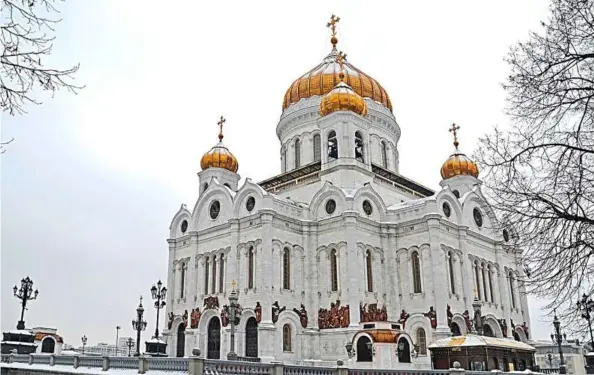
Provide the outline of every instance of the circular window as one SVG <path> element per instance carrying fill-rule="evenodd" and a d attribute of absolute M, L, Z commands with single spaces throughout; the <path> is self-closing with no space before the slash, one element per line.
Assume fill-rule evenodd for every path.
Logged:
<path fill-rule="evenodd" d="M 459 199 L 460 198 L 460 194 L 458 190 L 453 190 L 452 194 L 453 193 L 455 197 Z"/>
<path fill-rule="evenodd" d="M 473 210 L 473 217 L 475 222 L 478 227 L 482 227 L 483 221 L 483 217 L 481 211 L 477 208 L 475 207 Z"/>
<path fill-rule="evenodd" d="M 451 215 L 451 209 L 450 205 L 446 202 L 444 202 L 442 206 L 443 211 L 445 215 L 445 216 L 449 218 Z"/>
<path fill-rule="evenodd" d="M 183 220 L 181 224 L 181 232 L 184 233 L 186 232 L 188 227 L 188 223 L 187 220 Z"/>
<path fill-rule="evenodd" d="M 364 211 L 367 215 L 371 215 L 373 211 L 372 205 L 371 205 L 370 201 L 366 200 L 365 200 L 362 205 Z"/>
<path fill-rule="evenodd" d="M 509 235 L 509 233 L 507 229 L 503 229 L 503 237 L 505 242 L 508 242 L 510 238 Z"/>
<path fill-rule="evenodd" d="M 332 199 L 331 199 L 327 201 L 325 207 L 327 214 L 331 214 L 335 212 L 336 206 L 336 202 Z"/>
<path fill-rule="evenodd" d="M 246 202 L 246 209 L 250 212 L 254 209 L 255 205 L 255 198 L 253 197 L 249 197 Z"/>
<path fill-rule="evenodd" d="M 219 201 L 216 200 L 212 202 L 210 206 L 210 216 L 212 219 L 216 219 L 219 215 L 220 211 L 220 205 Z"/>

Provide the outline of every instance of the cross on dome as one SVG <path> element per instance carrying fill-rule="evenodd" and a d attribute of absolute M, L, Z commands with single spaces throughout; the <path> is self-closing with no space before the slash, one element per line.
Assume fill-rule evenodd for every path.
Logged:
<path fill-rule="evenodd" d="M 223 138 L 223 126 L 226 121 L 226 119 L 222 116 L 221 115 L 220 119 L 217 124 L 218 124 L 219 128 L 219 133 L 218 137 L 221 142 Z"/>
<path fill-rule="evenodd" d="M 449 132 L 453 133 L 454 141 L 454 145 L 456 149 L 457 151 L 458 149 L 459 144 L 458 140 L 457 135 L 457 130 L 461 129 L 460 128 L 460 126 L 458 126 L 454 122 L 449 130 Z"/>
<path fill-rule="evenodd" d="M 341 51 L 338 53 L 337 60 L 338 64 L 339 62 L 340 70 L 339 77 L 341 81 L 344 81 L 344 77 L 345 77 L 343 69 L 344 59 L 345 61 L 346 57 L 348 56 Z"/>
<path fill-rule="evenodd" d="M 331 42 L 334 48 L 335 48 L 338 41 L 337 37 L 336 36 L 336 24 L 340 21 L 340 17 L 336 17 L 333 13 L 330 20 L 327 24 L 327 27 L 330 28 L 331 32 Z"/>

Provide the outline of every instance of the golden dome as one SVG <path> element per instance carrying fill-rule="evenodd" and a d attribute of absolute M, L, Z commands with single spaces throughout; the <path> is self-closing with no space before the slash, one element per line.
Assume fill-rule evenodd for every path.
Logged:
<path fill-rule="evenodd" d="M 477 164 L 471 160 L 463 153 L 456 152 L 449 157 L 441 167 L 441 175 L 443 179 L 446 179 L 462 175 L 468 175 L 477 178 L 479 174 L 479 170 Z"/>
<path fill-rule="evenodd" d="M 221 168 L 226 169 L 234 173 L 236 173 L 238 169 L 238 162 L 234 155 L 222 143 L 223 136 L 222 129 L 225 120 L 222 115 L 220 120 L 218 123 L 220 130 L 218 137 L 220 142 L 201 157 L 201 167 L 203 171 L 209 168 Z"/>
<path fill-rule="evenodd" d="M 324 61 L 296 80 L 288 89 L 284 97 L 283 110 L 302 99 L 314 96 L 321 96 L 330 93 L 340 81 L 339 75 L 340 69 L 337 50 L 334 47 L 332 51 L 324 60 Z M 344 82 L 356 93 L 362 97 L 371 99 L 380 103 L 392 111 L 392 105 L 389 96 L 382 86 L 374 79 L 361 71 L 345 60 L 343 64 L 343 69 L 345 76 Z"/>
<path fill-rule="evenodd" d="M 343 82 L 340 82 L 335 88 L 323 97 L 320 106 L 320 113 L 322 117 L 337 111 L 352 111 L 364 117 L 367 113 L 367 105 L 364 99 L 349 86 Z"/>

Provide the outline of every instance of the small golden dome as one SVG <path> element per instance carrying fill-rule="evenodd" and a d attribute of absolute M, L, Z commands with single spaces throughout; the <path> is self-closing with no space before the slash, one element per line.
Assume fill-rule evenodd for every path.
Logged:
<path fill-rule="evenodd" d="M 203 171 L 209 168 L 221 168 L 226 169 L 234 173 L 236 173 L 238 169 L 238 162 L 234 155 L 223 145 L 222 141 L 224 137 L 222 131 L 223 125 L 226 121 L 222 115 L 218 124 L 220 131 L 218 137 L 220 142 L 201 157 L 201 167 Z"/>
<path fill-rule="evenodd" d="M 317 96 L 327 95 L 341 81 L 339 77 L 340 67 L 337 59 L 338 53 L 334 48 L 331 53 L 318 65 L 292 83 L 284 96 L 283 107 L 283 111 L 292 104 L 297 102 L 302 99 Z M 392 105 L 389 96 L 382 86 L 374 79 L 361 71 L 345 60 L 343 70 L 345 74 L 344 82 L 351 87 L 354 92 L 365 98 L 369 98 L 381 104 L 392 111 Z"/>
<path fill-rule="evenodd" d="M 367 105 L 364 99 L 360 95 L 353 91 L 353 89 L 344 82 L 340 82 L 335 88 L 323 97 L 320 106 L 320 113 L 322 117 L 337 111 L 351 111 L 363 116 L 367 115 Z"/>
<path fill-rule="evenodd" d="M 463 153 L 456 152 L 449 157 L 441 167 L 441 175 L 443 179 L 446 179 L 462 175 L 468 175 L 477 178 L 479 174 L 479 170 L 477 164 L 471 160 Z"/>

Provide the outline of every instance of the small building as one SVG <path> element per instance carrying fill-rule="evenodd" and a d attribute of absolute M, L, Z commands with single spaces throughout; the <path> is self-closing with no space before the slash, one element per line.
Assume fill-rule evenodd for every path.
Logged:
<path fill-rule="evenodd" d="M 576 340 L 566 340 L 561 344 L 564 357 L 564 361 L 569 374 L 577 374 L 584 373 L 586 364 L 586 358 L 587 348 L 578 341 Z M 558 345 L 550 341 L 535 341 L 531 343 L 534 347 L 536 351 L 535 356 L 535 362 L 541 370 L 551 370 L 551 371 L 559 369 L 560 363 L 560 359 Z"/>
<path fill-rule="evenodd" d="M 58 355 L 62 353 L 62 348 L 64 344 L 64 340 L 61 336 L 57 334 L 57 328 L 36 327 L 31 330 L 34 335 L 34 341 L 37 346 L 36 353 L 54 354 Z"/>
<path fill-rule="evenodd" d="M 25 329 L 18 329 L 5 332 L 3 332 L 3 337 L 2 341 L 0 345 L 2 354 L 9 354 L 15 351 L 19 354 L 28 354 L 36 352 L 36 345 L 34 341 L 34 334 L 31 330 Z"/>
<path fill-rule="evenodd" d="M 432 364 L 434 369 L 448 369 L 453 367 L 454 362 L 458 361 L 463 369 L 474 371 L 488 371 L 496 369 L 503 371 L 521 371 L 534 368 L 535 362 L 534 358 L 535 348 L 523 342 L 502 338 L 489 337 L 472 334 L 461 336 L 457 336 L 439 340 L 433 343 L 428 347 L 431 353 Z"/>

